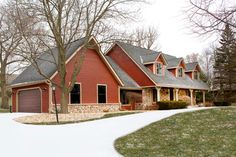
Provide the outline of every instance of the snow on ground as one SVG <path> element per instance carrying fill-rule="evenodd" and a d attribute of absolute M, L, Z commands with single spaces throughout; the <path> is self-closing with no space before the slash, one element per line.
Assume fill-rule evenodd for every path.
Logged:
<path fill-rule="evenodd" d="M 111 118 L 75 124 L 48 126 L 31 125 L 21 124 L 11 119 L 30 114 L 16 113 L 11 114 L 9 113 L 0 114 L 0 156 L 3 157 L 53 157 L 51 156 L 60 157 L 109 157 L 116 157 L 120 156 L 113 147 L 115 139 L 135 131 L 151 123 L 173 115 L 177 113 L 204 109 L 206 108 L 192 108 L 190 109 L 173 110 L 163 111 L 154 111 Z"/>

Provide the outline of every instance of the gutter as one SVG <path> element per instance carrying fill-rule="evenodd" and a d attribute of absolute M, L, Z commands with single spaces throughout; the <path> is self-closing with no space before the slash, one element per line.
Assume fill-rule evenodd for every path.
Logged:
<path fill-rule="evenodd" d="M 22 83 L 13 84 L 8 87 L 12 88 L 15 88 L 25 86 L 33 85 L 43 83 L 48 83 L 48 81 L 46 80 L 41 80 L 39 81 L 24 82 Z"/>

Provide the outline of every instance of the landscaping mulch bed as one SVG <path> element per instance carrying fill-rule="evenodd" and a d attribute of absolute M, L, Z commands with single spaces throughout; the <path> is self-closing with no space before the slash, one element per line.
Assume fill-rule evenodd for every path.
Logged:
<path fill-rule="evenodd" d="M 14 119 L 15 121 L 26 124 L 48 124 L 56 122 L 56 116 L 55 114 L 41 113 L 43 114 L 39 114 L 30 116 L 21 117 Z M 70 113 L 68 114 L 59 114 L 59 121 L 63 123 L 68 122 L 75 122 L 87 120 L 92 119 L 99 118 L 103 117 L 105 113 Z"/>
<path fill-rule="evenodd" d="M 82 122 L 95 120 L 107 118 L 115 117 L 133 114 L 140 113 L 142 112 L 132 111 L 121 111 L 121 112 L 97 113 L 75 113 L 63 114 L 59 114 L 59 124 L 64 124 L 77 123 Z M 13 120 L 24 124 L 43 125 L 55 125 L 57 124 L 56 119 L 56 115 L 54 114 L 43 113 L 35 115 L 20 117 Z"/>

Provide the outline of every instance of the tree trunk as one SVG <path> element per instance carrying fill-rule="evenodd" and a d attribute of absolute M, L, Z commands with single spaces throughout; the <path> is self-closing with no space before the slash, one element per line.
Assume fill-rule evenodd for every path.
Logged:
<path fill-rule="evenodd" d="M 3 65 L 2 64 L 0 78 L 1 92 L 1 97 L 2 103 L 1 107 L 3 108 L 7 108 L 9 107 L 8 102 L 8 97 L 6 93 L 7 90 L 6 87 L 7 89 L 6 84 L 6 79 L 5 66 Z"/>
<path fill-rule="evenodd" d="M 61 97 L 60 101 L 61 107 L 61 112 L 64 113 L 68 113 L 68 93 L 66 89 L 64 88 L 62 88 L 61 91 Z"/>

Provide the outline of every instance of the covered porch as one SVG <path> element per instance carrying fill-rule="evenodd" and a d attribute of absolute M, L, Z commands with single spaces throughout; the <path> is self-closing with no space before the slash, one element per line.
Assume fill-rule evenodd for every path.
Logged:
<path fill-rule="evenodd" d="M 122 89 L 120 92 L 121 109 L 128 110 L 146 110 L 157 109 L 158 107 L 158 102 L 163 101 L 184 101 L 188 103 L 191 106 L 197 105 L 196 98 L 196 94 L 197 92 L 202 94 L 202 103 L 205 107 L 206 101 L 205 97 L 206 91 L 204 90 L 199 90 L 189 89 L 177 88 L 157 87 L 147 87 L 149 88 L 144 88 L 137 90 L 132 90 Z"/>
<path fill-rule="evenodd" d="M 150 88 L 143 88 L 142 90 L 142 94 L 143 104 L 146 105 L 151 105 L 160 101 L 185 101 L 189 103 L 189 105 L 194 106 L 192 105 L 197 105 L 196 102 L 196 92 L 201 93 L 202 95 L 202 103 L 205 107 L 206 102 L 205 95 L 206 95 L 206 91 L 204 90 L 184 89 L 180 88 L 176 88 L 158 87 L 152 87 Z"/>

